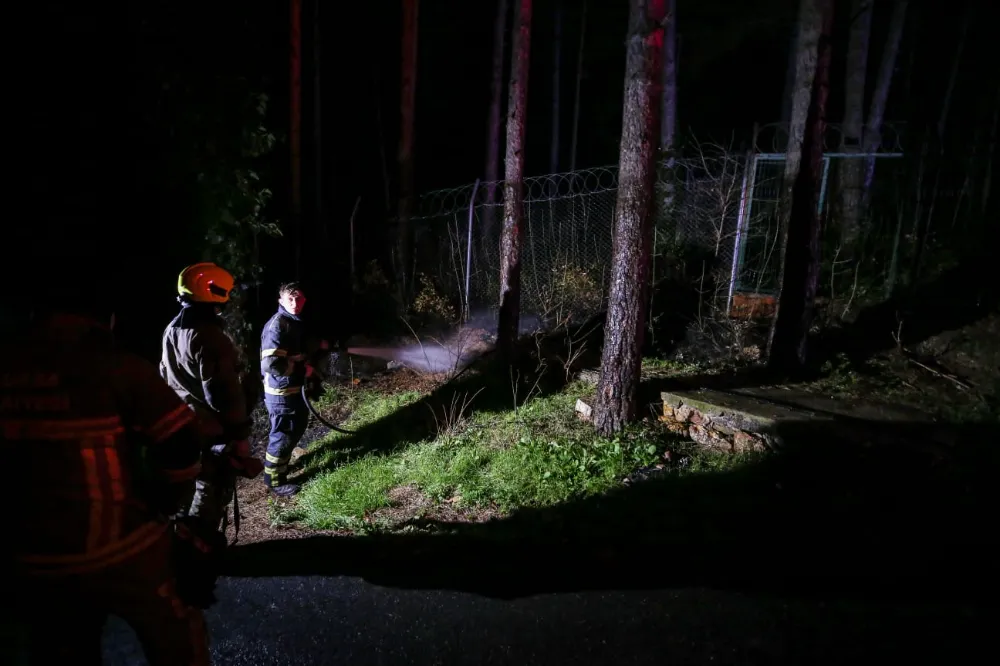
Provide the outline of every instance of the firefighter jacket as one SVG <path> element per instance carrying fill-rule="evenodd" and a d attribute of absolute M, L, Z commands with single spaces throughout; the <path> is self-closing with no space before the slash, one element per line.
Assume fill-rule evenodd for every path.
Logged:
<path fill-rule="evenodd" d="M 305 382 L 306 371 L 305 356 L 304 324 L 300 317 L 291 314 L 280 304 L 278 310 L 264 326 L 261 339 L 261 370 L 266 402 L 281 403 L 292 400 L 301 401 L 298 396 Z"/>
<path fill-rule="evenodd" d="M 196 413 L 203 435 L 212 443 L 225 443 L 248 439 L 252 423 L 248 417 L 245 394 L 240 379 L 238 353 L 235 346 L 224 330 L 222 321 L 212 304 L 184 304 L 180 313 L 170 322 L 163 335 L 160 374 L 181 399 Z"/>
<path fill-rule="evenodd" d="M 169 526 L 163 516 L 178 512 L 200 469 L 201 440 L 193 425 L 194 416 L 161 379 L 153 365 L 136 356 L 115 350 L 109 331 L 90 319 L 56 314 L 19 334 L 18 353 L 0 355 L 0 431 L 8 454 L 17 457 L 17 471 L 7 476 L 7 490 L 18 505 L 4 517 L 9 527 L 4 548 L 29 575 L 68 575 L 98 571 L 134 556 L 161 539 Z"/>

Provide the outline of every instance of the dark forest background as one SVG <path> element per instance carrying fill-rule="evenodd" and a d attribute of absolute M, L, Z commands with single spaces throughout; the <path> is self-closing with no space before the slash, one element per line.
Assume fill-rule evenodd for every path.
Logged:
<path fill-rule="evenodd" d="M 160 331 L 173 313 L 176 275 L 183 266 L 211 256 L 241 274 L 250 325 L 258 325 L 272 310 L 278 282 L 301 277 L 311 288 L 314 317 L 337 338 L 356 332 L 349 299 L 347 222 L 357 197 L 362 197 L 356 221 L 359 258 L 385 260 L 386 220 L 395 204 L 395 159 L 399 121 L 400 15 L 399 2 L 324 3 L 319 8 L 322 143 L 314 141 L 313 0 L 303 0 L 304 215 L 295 221 L 289 212 L 289 8 L 286 2 L 219 0 L 212 2 L 147 0 L 97 7 L 83 3 L 46 3 L 12 11 L 11 25 L 23 46 L 14 57 L 8 138 L 18 148 L 4 229 L 9 316 L 15 316 L 30 303 L 32 275 L 54 272 L 71 284 L 83 266 L 109 266 L 116 276 L 113 296 L 123 342 L 155 357 Z M 679 132 L 747 148 L 754 123 L 779 121 L 798 1 L 788 0 L 681 2 L 679 8 Z M 493 2 L 425 0 L 420 9 L 415 143 L 417 192 L 468 183 L 483 175 L 494 9 Z M 620 132 L 627 2 L 589 2 L 582 80 L 578 168 L 617 163 Z M 934 121 L 967 5 L 959 1 L 943 6 L 913 3 L 886 118 L 915 129 Z M 955 93 L 951 122 L 956 139 L 991 111 L 997 83 L 992 33 L 997 11 L 990 3 L 978 3 Z M 547 172 L 550 136 L 552 0 L 538 0 L 535 9 L 527 139 L 527 175 Z M 581 2 L 565 1 L 562 146 L 568 151 Z M 876 3 L 870 62 L 877 62 L 891 6 Z M 839 11 L 831 81 L 842 80 L 846 14 Z M 841 114 L 842 90 L 836 83 L 831 89 L 831 121 Z M 316 179 L 316 150 L 321 154 L 320 183 Z"/>

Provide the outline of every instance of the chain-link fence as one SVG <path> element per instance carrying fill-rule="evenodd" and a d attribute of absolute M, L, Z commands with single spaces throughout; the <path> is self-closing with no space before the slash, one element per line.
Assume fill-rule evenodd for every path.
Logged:
<path fill-rule="evenodd" d="M 599 299 L 605 288 L 607 269 L 610 264 L 613 217 L 617 192 L 617 168 L 611 167 L 524 179 L 524 243 L 522 247 L 522 306 L 525 312 L 543 313 L 550 307 L 553 293 L 561 279 L 576 279 L 581 289 L 591 288 Z M 467 284 L 469 311 L 495 308 L 499 298 L 500 246 L 503 222 L 503 182 L 473 185 L 428 193 L 421 198 L 414 228 L 417 238 L 416 247 L 434 247 L 433 256 L 439 261 L 433 266 L 418 263 L 417 274 L 433 275 L 437 285 L 456 301 L 464 300 Z"/>
<path fill-rule="evenodd" d="M 606 296 L 612 251 L 613 225 L 618 183 L 618 168 L 605 167 L 524 179 L 524 243 L 522 249 L 522 308 L 526 313 L 545 314 L 565 303 L 568 293 L 587 310 L 599 308 Z M 416 273 L 428 276 L 456 302 L 464 302 L 467 284 L 469 311 L 496 309 L 500 291 L 500 244 L 503 216 L 503 183 L 484 183 L 428 193 L 421 198 L 413 223 L 417 247 L 433 248 L 434 263 L 418 261 Z M 714 257 L 724 265 L 731 260 L 746 160 L 720 152 L 693 160 L 677 160 L 672 170 L 662 163 L 655 186 L 654 218 L 656 229 L 655 255 L 687 253 Z"/>
<path fill-rule="evenodd" d="M 729 311 L 735 293 L 774 294 L 777 290 L 781 248 L 778 209 L 783 189 L 784 155 L 780 153 L 738 152 L 724 145 L 692 142 L 683 158 L 658 164 L 654 193 L 654 282 L 699 280 L 699 289 L 716 307 Z M 522 312 L 543 316 L 573 300 L 584 312 L 599 309 L 607 294 L 618 183 L 618 167 L 610 166 L 524 179 L 524 243 L 522 249 Z M 415 274 L 427 278 L 454 304 L 475 312 L 496 310 L 500 291 L 500 244 L 503 222 L 503 182 L 473 184 L 422 195 L 412 221 L 417 259 Z M 869 280 L 885 282 L 899 244 L 899 221 L 876 213 L 864 221 L 864 230 L 850 270 L 871 272 Z M 892 210 L 891 199 L 901 196 L 906 183 L 899 159 L 879 159 L 879 174 L 872 192 L 872 211 Z M 818 211 L 827 219 L 838 193 L 837 175 L 845 160 L 862 159 L 865 155 L 828 152 L 824 157 Z M 823 261 L 836 278 L 840 245 L 836 225 L 824 225 Z M 876 157 L 900 157 L 902 153 L 885 150 Z"/>

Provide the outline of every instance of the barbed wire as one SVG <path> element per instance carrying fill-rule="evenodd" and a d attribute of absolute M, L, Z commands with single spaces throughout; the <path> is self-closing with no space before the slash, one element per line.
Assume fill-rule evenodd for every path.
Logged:
<path fill-rule="evenodd" d="M 654 186 L 654 214 L 656 270 L 675 274 L 678 265 L 686 265 L 688 270 L 711 276 L 716 296 L 739 290 L 766 292 L 777 289 L 780 241 L 778 208 L 784 171 L 781 159 L 760 160 L 718 144 L 698 144 L 694 155 L 677 160 L 671 170 L 661 161 Z M 618 189 L 618 169 L 612 166 L 530 178 L 525 180 L 524 235 L 521 253 L 523 312 L 536 314 L 567 308 L 571 302 L 586 302 L 591 309 L 606 301 L 612 254 L 614 218 Z M 437 247 L 433 265 L 417 265 L 417 272 L 429 276 L 456 304 L 465 301 L 467 283 L 469 309 L 495 309 L 499 299 L 502 225 L 502 181 L 493 183 L 495 200 L 490 204 L 489 183 L 475 188 L 471 185 L 425 193 L 412 229 L 421 240 Z M 871 256 L 885 257 L 892 239 L 881 226 L 865 239 Z M 829 208 L 832 196 L 821 197 Z M 472 210 L 471 238 L 469 226 L 470 202 Z"/>
<path fill-rule="evenodd" d="M 587 169 L 525 178 L 523 194 L 525 204 L 541 203 L 618 191 L 618 165 L 609 165 Z M 492 206 L 502 208 L 505 181 L 479 182 L 478 187 L 473 184 L 431 191 L 420 196 L 416 214 L 409 218 L 414 221 L 449 216 L 463 212 L 467 213 L 475 191 L 475 206 Z M 697 158 L 675 158 L 674 170 L 676 174 L 707 172 L 712 171 L 708 161 L 715 162 L 722 159 L 744 162 L 746 157 L 727 154 L 707 159 L 701 156 Z M 666 185 L 667 171 L 666 159 L 658 163 L 656 187 L 661 188 Z"/>
<path fill-rule="evenodd" d="M 523 193 L 525 203 L 536 203 L 618 190 L 618 166 L 608 166 L 584 170 L 524 178 Z M 467 212 L 474 192 L 476 206 L 502 206 L 505 180 L 480 182 L 477 188 L 474 184 L 428 192 L 420 196 L 416 214 L 410 219 L 415 220 L 447 216 L 463 211 Z"/>

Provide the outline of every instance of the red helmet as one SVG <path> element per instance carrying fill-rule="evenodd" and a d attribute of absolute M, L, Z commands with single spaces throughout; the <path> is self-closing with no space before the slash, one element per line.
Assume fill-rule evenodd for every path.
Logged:
<path fill-rule="evenodd" d="M 179 274 L 177 287 L 179 295 L 188 299 L 193 302 L 206 303 L 218 303 L 222 304 L 228 302 L 235 282 L 234 277 L 229 272 L 213 263 L 209 262 L 203 262 L 187 267 Z"/>

